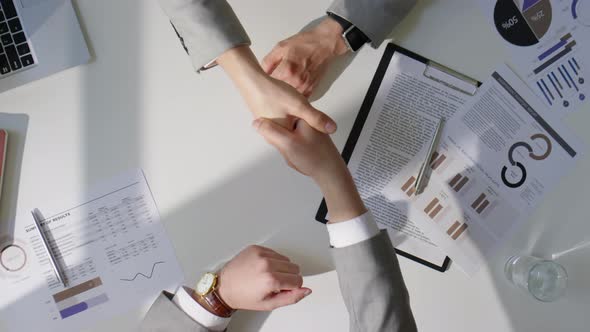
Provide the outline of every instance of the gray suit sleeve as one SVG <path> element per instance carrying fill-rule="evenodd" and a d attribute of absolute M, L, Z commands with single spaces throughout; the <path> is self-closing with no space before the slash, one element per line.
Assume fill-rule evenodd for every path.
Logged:
<path fill-rule="evenodd" d="M 371 39 L 372 47 L 377 48 L 386 39 L 389 34 L 407 15 L 418 0 L 335 0 L 327 11 L 346 19 L 357 27 Z"/>
<path fill-rule="evenodd" d="M 172 331 L 177 332 L 212 332 L 196 322 L 186 314 L 172 302 L 172 294 L 163 291 L 149 310 L 141 324 L 139 330 L 142 332 L 168 332 Z"/>
<path fill-rule="evenodd" d="M 386 231 L 381 231 L 377 236 L 357 244 L 346 247 L 331 249 L 338 275 L 341 290 L 350 318 L 350 331 L 360 331 L 364 332 L 377 331 L 402 332 L 417 332 L 415 321 L 410 306 L 408 294 L 391 241 Z"/>
<path fill-rule="evenodd" d="M 250 45 L 250 39 L 233 10 L 226 0 L 160 0 L 161 5 L 182 40 L 196 70 L 201 70 L 203 66 L 215 59 L 227 50 L 240 45 Z"/>

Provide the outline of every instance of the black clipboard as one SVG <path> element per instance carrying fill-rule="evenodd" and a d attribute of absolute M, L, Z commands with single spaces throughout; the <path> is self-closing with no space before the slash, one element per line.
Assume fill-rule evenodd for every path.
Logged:
<path fill-rule="evenodd" d="M 375 99 L 392 58 L 395 52 L 397 52 L 428 65 L 427 68 L 433 68 L 455 78 L 469 83 L 474 86 L 476 91 L 481 83 L 462 74 L 392 43 L 388 43 L 365 97 L 342 152 L 342 157 L 347 164 L 349 162 Z M 396 248 L 395 251 L 397 254 L 417 262 L 435 270 L 441 272 L 446 272 L 450 263 L 450 259 L 448 255 L 440 266 L 420 258 Z M 315 219 L 324 224 L 328 222 L 326 218 L 328 212 L 325 200 L 323 198 L 317 212 Z M 430 76 L 425 71 L 424 75 L 434 80 L 456 89 L 465 93 L 473 95 L 475 92 L 465 91 Z"/>

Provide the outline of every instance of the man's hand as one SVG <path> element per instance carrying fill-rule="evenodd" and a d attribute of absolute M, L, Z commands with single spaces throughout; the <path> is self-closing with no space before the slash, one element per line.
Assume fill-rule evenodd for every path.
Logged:
<path fill-rule="evenodd" d="M 235 83 L 250 109 L 255 117 L 264 117 L 272 120 L 291 130 L 296 118 L 304 119 L 317 130 L 326 133 L 332 133 L 336 131 L 336 123 L 328 116 L 311 106 L 308 100 L 286 83 L 275 79 L 267 75 L 262 69 L 248 46 L 240 46 L 225 52 L 217 61 L 224 69 Z"/>
<path fill-rule="evenodd" d="M 320 24 L 310 30 L 301 32 L 289 38 L 278 43 L 270 53 L 263 59 L 262 66 L 265 72 L 275 78 L 283 81 L 295 88 L 304 96 L 309 97 L 326 70 L 330 62 L 335 58 L 349 51 L 342 37 L 342 27 L 333 19 L 326 17 Z"/>
<path fill-rule="evenodd" d="M 293 263 L 286 257 L 268 248 L 254 245 L 246 248 L 224 266 L 219 275 L 219 293 L 224 302 L 234 309 L 238 309 L 262 311 L 269 311 L 284 306 L 295 304 L 311 293 L 311 289 L 302 287 L 303 280 L 301 275 L 299 266 Z"/>
<path fill-rule="evenodd" d="M 268 143 L 277 148 L 291 167 L 303 174 L 309 176 L 317 182 L 324 182 L 331 178 L 338 177 L 348 172 L 347 167 L 329 136 L 319 132 L 310 127 L 304 120 L 298 120 L 295 124 L 295 128 L 291 131 L 281 127 L 266 119 L 260 118 L 253 122 L 253 126 L 257 129 L 258 133 L 262 135 Z"/>
<path fill-rule="evenodd" d="M 341 157 L 338 150 L 328 135 L 320 133 L 312 128 L 303 120 L 298 120 L 293 131 L 288 130 L 269 120 L 260 118 L 254 121 L 253 125 L 262 136 L 281 153 L 291 167 L 303 174 L 311 177 L 318 185 L 322 191 L 326 200 L 330 216 L 330 223 L 353 219 L 367 211 L 357 190 L 352 177 L 344 161 Z"/>

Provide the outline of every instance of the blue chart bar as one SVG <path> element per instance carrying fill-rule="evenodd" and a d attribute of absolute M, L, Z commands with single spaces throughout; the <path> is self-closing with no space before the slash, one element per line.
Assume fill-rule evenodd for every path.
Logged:
<path fill-rule="evenodd" d="M 84 311 L 88 309 L 88 305 L 84 302 L 82 302 L 77 304 L 60 311 L 60 316 L 61 314 L 62 319 L 69 317 Z"/>
<path fill-rule="evenodd" d="M 571 59 L 574 63 L 575 65 L 578 69 L 579 70 L 581 69 L 576 59 L 572 57 L 572 59 Z"/>
<path fill-rule="evenodd" d="M 568 39 L 569 39 L 573 36 L 569 33 L 568 33 L 559 39 L 561 40 L 556 44 L 548 49 L 537 58 L 541 61 L 543 60 L 556 51 L 562 47 L 566 45 Z"/>
<path fill-rule="evenodd" d="M 97 296 L 64 309 L 60 311 L 60 316 L 61 314 L 62 319 L 75 315 L 95 306 L 105 303 L 109 300 L 107 295 L 103 293 Z"/>
<path fill-rule="evenodd" d="M 557 54 L 535 69 L 533 70 L 534 74 L 538 74 L 545 69 L 553 64 L 572 51 L 572 49 L 576 44 L 575 40 L 567 44 L 565 48 Z"/>
<path fill-rule="evenodd" d="M 562 47 L 566 44 L 566 40 L 563 40 L 563 39 L 558 43 L 541 54 L 538 58 L 539 60 L 543 60 L 557 50 Z"/>
<path fill-rule="evenodd" d="M 570 65 L 572 69 L 577 76 L 579 76 L 579 74 L 575 67 L 574 66 L 571 60 L 568 60 L 568 62 Z"/>
<path fill-rule="evenodd" d="M 571 83 L 572 83 L 572 85 L 575 89 L 575 90 L 579 92 L 579 90 L 577 86 L 571 76 L 569 72 L 565 66 L 565 65 L 562 64 L 561 67 L 563 69 Z"/>
<path fill-rule="evenodd" d="M 564 73 L 560 67 L 558 67 L 558 69 L 564 80 L 570 89 L 572 88 L 571 84 L 570 83 L 566 77 Z"/>
<path fill-rule="evenodd" d="M 553 101 L 555 98 L 552 93 L 551 93 L 544 80 L 545 79 L 541 79 L 541 82 L 543 86 L 544 87 L 551 98 Z"/>
<path fill-rule="evenodd" d="M 545 91 L 541 85 L 539 81 L 537 81 L 537 85 L 545 97 L 547 101 L 551 106 L 552 104 L 552 103 Z"/>
<path fill-rule="evenodd" d="M 554 70 L 553 72 L 552 70 L 551 74 L 556 83 L 558 84 L 559 88 L 563 90 L 563 86 L 562 85 L 555 74 Z"/>
<path fill-rule="evenodd" d="M 547 76 L 549 79 L 552 85 L 560 97 L 561 98 L 563 99 L 563 95 L 562 94 L 557 87 L 557 86 L 554 81 L 552 77 L 551 77 L 549 73 Z"/>

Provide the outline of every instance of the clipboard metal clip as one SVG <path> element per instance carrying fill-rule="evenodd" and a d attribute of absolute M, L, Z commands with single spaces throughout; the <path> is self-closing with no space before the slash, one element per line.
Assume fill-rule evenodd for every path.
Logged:
<path fill-rule="evenodd" d="M 478 81 L 471 78 L 445 66 L 428 59 L 423 75 L 430 79 L 445 85 L 453 89 L 471 96 L 475 95 L 478 89 L 479 84 Z"/>

